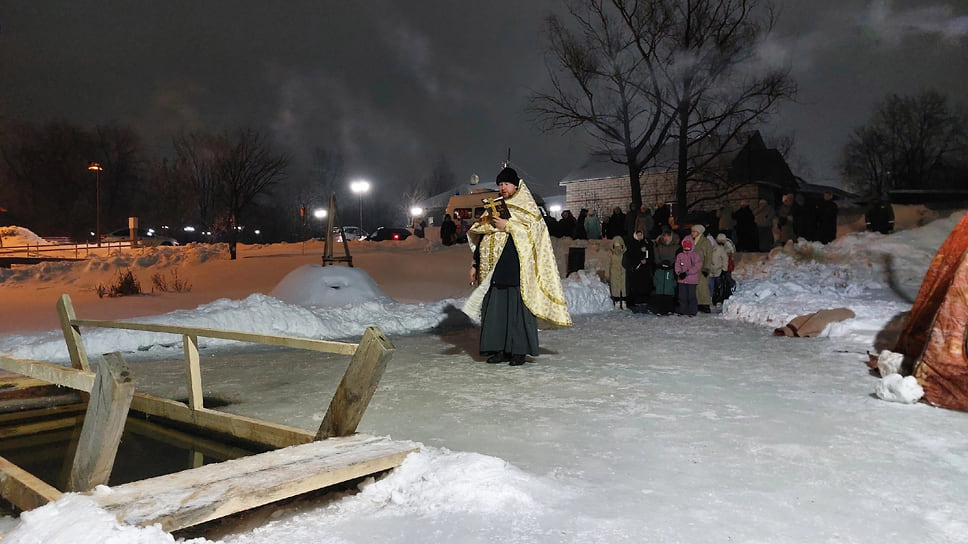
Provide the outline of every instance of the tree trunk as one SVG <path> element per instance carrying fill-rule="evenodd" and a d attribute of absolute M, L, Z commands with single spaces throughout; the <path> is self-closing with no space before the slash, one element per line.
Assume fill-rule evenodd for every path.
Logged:
<path fill-rule="evenodd" d="M 688 142 L 689 102 L 684 100 L 680 102 L 677 113 L 679 118 L 678 144 L 678 159 L 676 185 L 676 201 L 675 218 L 677 224 L 681 224 L 685 218 L 687 211 L 688 149 Z"/>

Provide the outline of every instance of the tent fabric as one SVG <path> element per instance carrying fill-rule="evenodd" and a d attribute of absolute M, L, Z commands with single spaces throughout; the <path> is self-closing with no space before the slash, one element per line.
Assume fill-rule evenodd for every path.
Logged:
<path fill-rule="evenodd" d="M 968 214 L 966 214 L 938 250 L 926 274 L 908 319 L 895 347 L 892 351 L 916 358 L 913 374 L 925 391 L 924 400 L 934 405 L 968 412 L 968 359 L 965 352 L 965 336 L 968 323 Z"/>

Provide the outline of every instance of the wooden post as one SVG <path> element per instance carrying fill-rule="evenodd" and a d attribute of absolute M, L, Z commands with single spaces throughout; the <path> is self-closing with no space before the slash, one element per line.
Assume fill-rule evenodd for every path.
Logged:
<path fill-rule="evenodd" d="M 368 326 L 335 393 L 315 437 L 316 441 L 335 436 L 347 436 L 354 433 L 375 391 L 395 348 L 379 328 Z"/>
<path fill-rule="evenodd" d="M 339 220 L 335 196 L 335 192 L 331 194 L 328 212 L 328 224 L 326 230 L 324 252 L 322 259 L 322 266 L 339 262 L 345 262 L 351 267 L 353 267 L 352 258 L 341 222 Z M 337 225 L 341 235 L 344 252 L 344 256 L 333 256 L 334 234 L 333 225 Z M 362 224 L 359 228 L 362 229 Z"/>
<path fill-rule="evenodd" d="M 76 317 L 69 295 L 63 294 L 58 300 L 56 305 L 60 320 L 61 326 L 70 357 L 73 368 L 90 371 L 90 366 L 86 352 L 82 340 L 79 327 L 74 325 L 73 321 Z"/>
<path fill-rule="evenodd" d="M 134 392 L 135 385 L 126 363 L 118 352 L 104 355 L 99 365 L 71 471 L 69 491 L 88 491 L 99 485 L 107 485 L 111 473 Z"/>
<path fill-rule="evenodd" d="M 186 373 L 188 380 L 188 406 L 193 410 L 203 408 L 203 395 L 201 382 L 200 359 L 198 349 L 198 337 L 195 335 L 189 335 L 185 334 L 183 338 L 184 351 L 185 355 Z"/>

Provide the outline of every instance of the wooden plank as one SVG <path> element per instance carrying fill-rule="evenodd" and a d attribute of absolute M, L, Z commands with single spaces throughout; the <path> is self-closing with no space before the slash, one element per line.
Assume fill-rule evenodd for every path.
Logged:
<path fill-rule="evenodd" d="M 165 333 L 223 339 L 308 350 L 346 355 L 351 355 L 357 350 L 358 344 L 320 340 L 296 337 L 214 329 L 163 324 L 154 324 L 130 322 L 89 320 L 74 319 L 70 322 L 75 326 L 83 326 Z"/>
<path fill-rule="evenodd" d="M 20 422 L 28 420 L 47 419 L 55 419 L 61 417 L 67 417 L 83 413 L 87 409 L 83 404 L 75 403 L 73 404 L 55 406 L 0 414 L 0 425 L 4 425 L 13 422 Z"/>
<path fill-rule="evenodd" d="M 0 367 L 23 375 L 39 379 L 49 383 L 60 385 L 88 393 L 93 389 L 95 374 L 89 370 L 81 370 L 45 362 L 17 358 L 8 355 L 0 354 Z"/>
<path fill-rule="evenodd" d="M 335 436 L 347 436 L 354 433 L 379 383 L 387 364 L 396 348 L 377 327 L 368 327 L 361 340 L 359 348 L 353 357 L 333 397 L 316 435 L 317 440 Z"/>
<path fill-rule="evenodd" d="M 239 415 L 221 412 L 205 408 L 193 410 L 183 403 L 142 393 L 136 393 L 132 401 L 131 409 L 150 415 L 228 435 L 252 442 L 278 448 L 305 443 L 313 440 L 314 432 Z"/>
<path fill-rule="evenodd" d="M 189 424 L 213 431 L 236 436 L 242 439 L 275 447 L 284 447 L 313 440 L 315 433 L 305 430 L 238 415 L 204 409 L 193 410 L 184 403 L 147 394 L 135 392 L 132 400 L 131 409 L 177 422 Z M 0 367 L 48 382 L 88 392 L 93 388 L 95 376 L 93 372 L 78 370 L 46 362 L 34 361 L 0 355 Z"/>
<path fill-rule="evenodd" d="M 0 439 L 6 440 L 11 438 L 53 431 L 68 428 L 72 428 L 84 420 L 82 415 L 78 414 L 72 416 L 28 422 L 14 425 L 6 425 L 0 428 Z"/>
<path fill-rule="evenodd" d="M 332 439 L 276 450 L 253 456 L 207 465 L 173 474 L 97 490 L 90 495 L 101 507 L 115 514 L 120 522 L 142 526 L 160 524 L 163 530 L 170 532 L 364 476 L 399 466 L 407 455 L 416 449 L 416 444 L 363 435 Z"/>
<path fill-rule="evenodd" d="M 25 511 L 30 510 L 59 499 L 63 493 L 4 458 L 0 456 L 0 495 L 5 499 L 18 508 Z"/>
<path fill-rule="evenodd" d="M 98 366 L 97 377 L 91 396 L 72 466 L 69 482 L 69 491 L 87 491 L 98 485 L 106 485 L 110 478 L 132 399 L 135 385 L 127 365 L 118 352 L 105 354 Z"/>
<path fill-rule="evenodd" d="M 57 301 L 56 306 L 63 334 L 66 342 L 73 368 L 87 371 L 91 370 L 87 354 L 82 342 L 80 328 L 72 323 L 76 318 L 75 312 L 69 295 L 63 294 Z"/>
<path fill-rule="evenodd" d="M 220 460 L 224 460 L 253 455 L 252 451 L 228 444 L 202 436 L 185 432 L 165 426 L 154 423 L 135 417 L 129 417 L 125 430 L 128 432 L 148 437 L 153 440 L 172 445 L 180 449 L 191 450 L 192 454 L 197 454 Z"/>
<path fill-rule="evenodd" d="M 186 375 L 188 379 L 187 389 L 188 393 L 188 405 L 193 409 L 203 408 L 203 394 L 201 380 L 200 358 L 198 348 L 198 337 L 194 335 L 183 335 L 183 342 L 185 357 L 185 365 Z"/>

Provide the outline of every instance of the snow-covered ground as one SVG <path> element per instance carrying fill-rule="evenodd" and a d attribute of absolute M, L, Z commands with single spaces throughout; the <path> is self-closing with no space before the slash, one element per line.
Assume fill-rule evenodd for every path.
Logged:
<path fill-rule="evenodd" d="M 445 278 L 466 272 L 466 255 L 430 246 L 358 246 L 361 263 L 373 251 L 374 263 L 354 268 L 302 264 L 268 289 L 253 289 L 248 296 L 218 300 L 137 320 L 279 333 L 328 339 L 357 338 L 366 326 L 378 324 L 398 348 L 359 430 L 419 442 L 422 450 L 379 481 L 366 481 L 358 491 L 296 501 L 214 524 L 204 534 L 186 533 L 179 538 L 235 543 L 464 542 L 968 542 L 968 415 L 923 405 L 886 402 L 874 394 L 880 380 L 868 374 L 866 352 L 886 347 L 882 332 L 910 306 L 933 254 L 964 213 L 958 214 L 890 235 L 854 232 L 828 245 L 796 244 L 760 258 L 744 258 L 736 273 L 739 289 L 718 314 L 686 318 L 612 311 L 606 287 L 592 269 L 563 280 L 575 327 L 541 331 L 542 353 L 521 368 L 484 364 L 476 350 L 477 330 L 455 315 L 461 292 Z M 237 349 L 211 341 L 204 346 L 203 374 L 206 392 L 233 401 L 223 409 L 314 430 L 329 398 L 342 370 L 292 352 Z M 0 524 L 6 542 L 171 542 L 175 538 L 155 528 L 122 527 L 77 494 Z M 182 349 L 169 335 L 84 331 L 89 353 L 120 351 L 133 363 L 139 389 L 172 396 L 184 394 L 173 362 Z M 68 356 L 58 329 L 9 332 L 0 336 L 0 351 L 20 357 L 65 362 Z M 857 317 L 829 326 L 820 338 L 773 337 L 772 330 L 796 316 L 838 306 L 850 308 Z M 63 271 L 53 266 L 46 271 L 0 271 L 0 294 L 50 290 Z M 394 288 L 394 276 L 409 278 L 414 261 L 422 263 L 430 287 L 438 277 L 441 298 L 427 301 L 422 282 Z M 207 256 L 178 259 L 182 276 L 201 280 Z M 177 248 L 140 253 L 157 265 L 202 249 Z M 225 281 L 245 282 L 242 272 Z"/>

